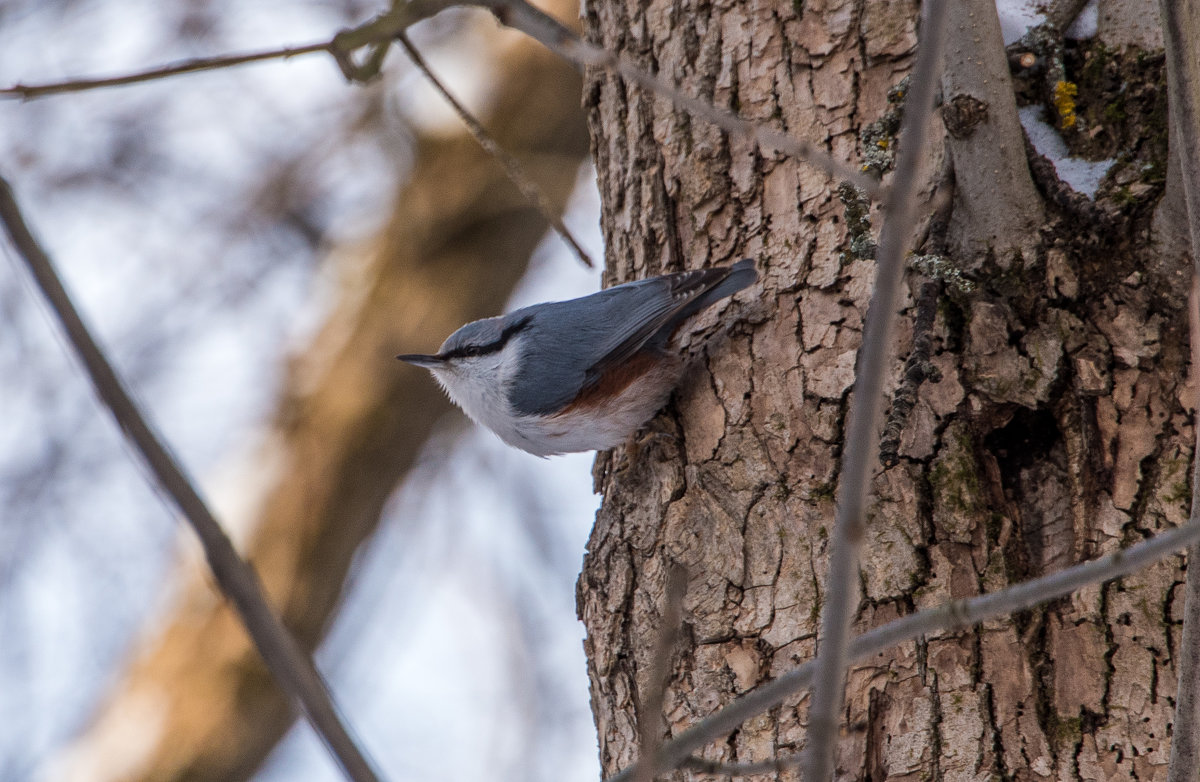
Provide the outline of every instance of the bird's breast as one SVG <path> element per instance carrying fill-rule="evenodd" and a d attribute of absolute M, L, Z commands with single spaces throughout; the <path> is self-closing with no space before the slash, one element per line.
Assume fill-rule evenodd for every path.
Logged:
<path fill-rule="evenodd" d="M 523 434 L 530 446 L 524 449 L 543 455 L 591 450 L 605 450 L 623 443 L 663 407 L 680 378 L 684 363 L 680 357 L 638 354 L 619 367 L 604 374 L 559 412 L 551 416 L 539 417 L 531 416 L 524 419 Z"/>

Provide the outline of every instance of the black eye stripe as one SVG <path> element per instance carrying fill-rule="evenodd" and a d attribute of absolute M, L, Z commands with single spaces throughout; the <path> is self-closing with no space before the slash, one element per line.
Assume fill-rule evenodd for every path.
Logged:
<path fill-rule="evenodd" d="M 465 345 L 446 352 L 440 356 L 444 359 L 449 359 L 467 357 L 476 357 L 496 352 L 502 349 L 512 337 L 528 325 L 531 317 L 527 316 L 514 322 L 504 329 L 499 337 L 493 342 L 481 345 Z"/>
<path fill-rule="evenodd" d="M 503 343 L 499 341 L 484 345 L 466 345 L 444 353 L 442 357 L 448 359 L 467 357 L 474 357 L 484 355 L 498 350 L 503 347 Z"/>

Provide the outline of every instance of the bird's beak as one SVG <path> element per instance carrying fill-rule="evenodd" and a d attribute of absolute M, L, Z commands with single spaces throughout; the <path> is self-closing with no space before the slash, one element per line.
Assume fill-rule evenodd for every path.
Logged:
<path fill-rule="evenodd" d="M 421 367 L 432 369 L 444 365 L 445 360 L 436 355 L 418 354 L 402 354 L 395 357 L 399 360 Z"/>

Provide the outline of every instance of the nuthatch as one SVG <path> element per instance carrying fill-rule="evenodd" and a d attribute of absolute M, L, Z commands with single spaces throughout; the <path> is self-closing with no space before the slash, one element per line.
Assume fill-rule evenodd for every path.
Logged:
<path fill-rule="evenodd" d="M 687 365 L 681 349 L 671 340 L 686 318 L 754 283 L 758 276 L 752 260 L 746 259 L 728 267 L 674 273 L 627 283 L 576 299 L 533 305 L 503 316 L 468 323 L 448 337 L 436 355 L 408 354 L 397 356 L 400 360 L 429 369 L 451 399 L 476 422 L 492 430 L 508 444 L 539 456 L 612 448 L 629 438 L 665 404 Z"/>

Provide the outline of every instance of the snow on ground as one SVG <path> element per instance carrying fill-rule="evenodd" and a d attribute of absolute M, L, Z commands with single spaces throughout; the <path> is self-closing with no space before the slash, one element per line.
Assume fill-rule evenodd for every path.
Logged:
<path fill-rule="evenodd" d="M 1056 130 L 1042 119 L 1044 110 L 1041 106 L 1031 105 L 1019 109 L 1020 120 L 1034 146 L 1039 153 L 1051 160 L 1060 179 L 1076 191 L 1093 199 L 1102 178 L 1115 161 L 1111 159 L 1100 161 L 1090 161 L 1070 156 L 1065 143 Z"/>
<path fill-rule="evenodd" d="M 1037 0 L 997 0 L 997 8 L 1004 42 L 1006 46 L 1015 42 L 1021 38 L 1029 28 L 1045 22 L 1045 16 L 1041 9 L 1044 3 Z"/>
<path fill-rule="evenodd" d="M 1067 38 L 1075 40 L 1086 40 L 1095 37 L 1098 31 L 1099 14 L 1098 9 L 1098 0 L 1090 0 L 1083 10 L 1065 33 Z"/>

